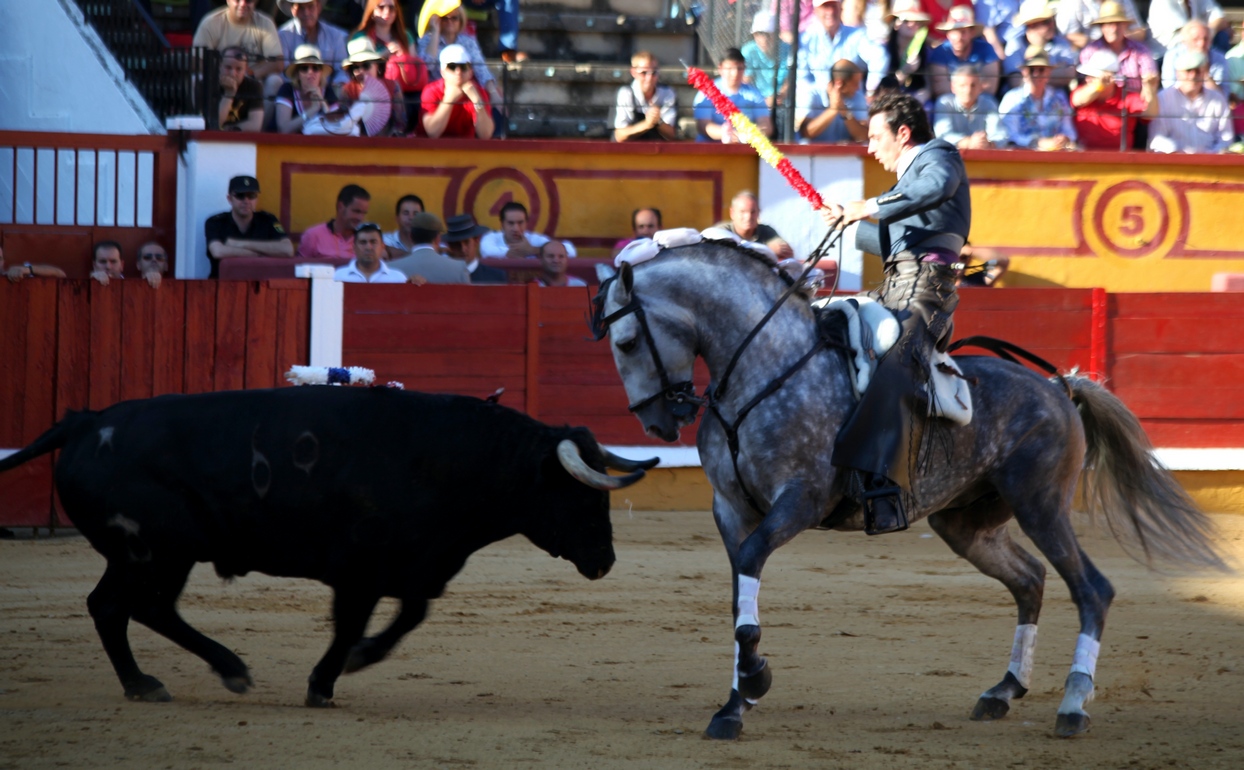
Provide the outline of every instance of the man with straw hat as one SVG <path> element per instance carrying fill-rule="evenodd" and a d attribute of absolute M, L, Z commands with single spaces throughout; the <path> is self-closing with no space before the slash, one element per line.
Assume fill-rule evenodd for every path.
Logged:
<path fill-rule="evenodd" d="M 1109 51 L 1117 58 L 1119 66 L 1118 75 L 1124 79 L 1123 85 L 1127 91 L 1139 92 L 1146 82 L 1157 83 L 1157 66 L 1147 46 L 1126 36 L 1135 22 L 1122 4 L 1113 0 L 1107 0 L 1101 4 L 1101 13 L 1091 24 L 1100 31 L 1100 36 L 1085 47 L 1080 54 L 1080 63 L 1087 63 L 1098 51 Z"/>
<path fill-rule="evenodd" d="M 1066 95 L 1060 90 L 1050 86 L 1051 60 L 1040 45 L 1029 46 L 1022 68 L 1022 84 L 1006 93 L 1001 102 L 999 110 L 1009 141 L 1019 148 L 1050 151 L 1076 149 L 1077 134 L 1074 127 L 1072 110 Z"/>
<path fill-rule="evenodd" d="M 1091 40 L 1095 40 L 1101 36 L 1101 29 L 1093 23 L 1103 15 L 1103 5 L 1114 0 L 1060 0 L 1056 20 L 1058 28 L 1076 48 L 1083 49 Z M 1122 14 L 1132 21 L 1140 18 L 1133 0 L 1118 0 L 1118 5 L 1122 6 Z M 1128 37 L 1143 44 L 1148 34 L 1148 29 L 1142 26 L 1138 26 L 1129 32 Z"/>
<path fill-rule="evenodd" d="M 1029 47 L 1036 46 L 1044 52 L 1052 69 L 1049 75 L 1049 85 L 1055 88 L 1065 88 L 1074 76 L 1079 59 L 1076 51 L 1065 37 L 1059 33 L 1055 24 L 1056 8 L 1046 0 L 1025 0 L 1013 19 L 1013 26 L 1021 31 L 1019 40 L 1009 41 L 1003 65 L 1003 71 L 1013 89 L 1021 84 L 1021 70 L 1027 57 Z"/>
<path fill-rule="evenodd" d="M 976 22 L 975 14 L 971 6 L 956 6 L 951 8 L 946 21 L 936 28 L 946 33 L 946 42 L 931 51 L 928 58 L 930 79 L 934 98 L 951 92 L 950 74 L 962 65 L 971 64 L 977 67 L 984 93 L 993 94 L 997 92 L 1001 67 L 999 56 L 991 45 L 978 35 L 982 26 Z"/>
<path fill-rule="evenodd" d="M 1077 69 L 1084 77 L 1085 83 L 1071 93 L 1071 102 L 1075 110 L 1075 127 L 1081 146 L 1088 150 L 1120 150 L 1132 147 L 1138 118 L 1155 118 L 1158 108 L 1156 84 L 1146 82 L 1140 93 L 1124 91 L 1117 86 L 1118 60 L 1108 49 L 1097 52 Z"/>
<path fill-rule="evenodd" d="M 315 45 L 303 44 L 295 49 L 293 62 L 287 67 L 284 74 L 288 81 L 281 86 L 275 96 L 275 129 L 281 133 L 301 133 L 306 121 L 320 114 L 326 114 L 336 109 L 338 105 L 336 94 L 328 82 L 333 71 L 332 65 L 323 61 L 320 50 Z"/>

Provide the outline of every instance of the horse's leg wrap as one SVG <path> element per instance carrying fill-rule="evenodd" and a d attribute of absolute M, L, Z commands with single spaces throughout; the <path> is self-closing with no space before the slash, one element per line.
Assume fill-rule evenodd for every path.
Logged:
<path fill-rule="evenodd" d="M 1022 698 L 1028 692 L 1036 644 L 1037 628 L 1036 624 L 1019 624 L 1016 630 L 1007 673 L 1002 682 L 982 694 L 979 699 L 971 716 L 973 721 L 988 721 L 1002 718 L 1009 712 L 1010 700 Z"/>
<path fill-rule="evenodd" d="M 759 579 L 742 575 L 738 576 L 735 636 L 735 660 L 733 689 L 739 692 L 752 705 L 769 690 L 771 683 L 771 675 L 766 662 L 757 652 L 761 632 L 758 617 L 758 594 L 760 586 Z"/>
<path fill-rule="evenodd" d="M 1065 696 L 1058 709 L 1055 732 L 1060 737 L 1070 737 L 1087 731 L 1091 725 L 1090 715 L 1082 708 L 1093 700 L 1094 692 L 1093 680 L 1101 642 L 1089 635 L 1081 633 L 1078 638 L 1072 666 L 1065 684 Z"/>

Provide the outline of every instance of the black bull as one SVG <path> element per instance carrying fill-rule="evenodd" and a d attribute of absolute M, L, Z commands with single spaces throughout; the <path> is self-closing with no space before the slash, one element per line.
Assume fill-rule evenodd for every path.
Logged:
<path fill-rule="evenodd" d="M 422 621 L 428 606 L 477 549 L 519 533 L 553 556 L 568 559 L 589 579 L 603 577 L 614 563 L 608 489 L 634 484 L 655 461 L 627 462 L 601 449 L 587 428 L 551 427 L 513 410 L 473 398 L 376 389 L 309 387 L 162 397 L 121 403 L 99 412 L 72 412 L 29 447 L 0 462 L 1 472 L 55 449 L 62 449 L 54 474 L 62 505 L 76 527 L 107 560 L 106 571 L 87 603 L 104 647 L 130 699 L 156 701 L 171 697 L 159 680 L 140 671 L 129 646 L 126 628 L 131 617 L 208 662 L 229 690 L 242 694 L 252 685 L 247 667 L 233 652 L 189 626 L 175 605 L 195 562 L 212 562 L 222 578 L 256 572 L 318 580 L 333 588 L 334 640 L 309 677 L 307 705 L 331 705 L 336 678 L 383 659 L 402 637 Z M 388 627 L 372 638 L 362 636 L 380 597 L 399 598 L 402 608 Z M 631 472 L 625 476 L 607 476 L 605 467 Z"/>

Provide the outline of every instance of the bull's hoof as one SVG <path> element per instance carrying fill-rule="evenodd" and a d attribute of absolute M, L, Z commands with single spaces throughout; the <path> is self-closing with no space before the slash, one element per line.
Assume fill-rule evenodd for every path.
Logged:
<path fill-rule="evenodd" d="M 705 739 L 720 740 L 737 740 L 742 732 L 743 726 L 741 719 L 714 716 L 704 734 Z"/>
<path fill-rule="evenodd" d="M 738 684 L 738 691 L 743 697 L 753 701 L 758 700 L 768 692 L 772 683 L 772 674 L 766 660 L 762 659 L 761 666 L 758 670 L 746 676 L 740 674 Z"/>
<path fill-rule="evenodd" d="M 1009 703 L 1003 699 L 986 696 L 982 696 L 977 702 L 970 719 L 974 721 L 990 721 L 1003 718 L 1009 713 Z"/>
<path fill-rule="evenodd" d="M 168 702 L 172 700 L 172 696 L 158 679 L 150 676 L 144 675 L 140 681 L 125 688 L 125 697 L 129 700 L 137 702 Z"/>
<path fill-rule="evenodd" d="M 244 675 L 240 676 L 234 676 L 222 677 L 222 683 L 226 689 L 236 694 L 245 694 L 253 685 L 253 681 L 249 675 Z"/>
<path fill-rule="evenodd" d="M 1068 738 L 1088 731 L 1091 726 L 1091 720 L 1088 713 L 1058 713 L 1054 732 L 1057 737 Z"/>
<path fill-rule="evenodd" d="M 306 697 L 305 706 L 312 708 L 336 708 L 336 705 L 332 699 L 323 696 L 309 690 Z"/>

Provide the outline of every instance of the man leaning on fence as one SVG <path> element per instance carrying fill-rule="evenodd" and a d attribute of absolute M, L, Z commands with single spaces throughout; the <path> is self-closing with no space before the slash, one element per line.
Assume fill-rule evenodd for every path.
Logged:
<path fill-rule="evenodd" d="M 211 264 L 210 278 L 219 278 L 219 260 L 233 258 L 276 257 L 288 258 L 294 255 L 293 245 L 276 216 L 258 209 L 259 183 L 253 176 L 235 176 L 230 180 L 227 197 L 231 209 L 208 218 L 204 227 L 209 260 Z"/>

